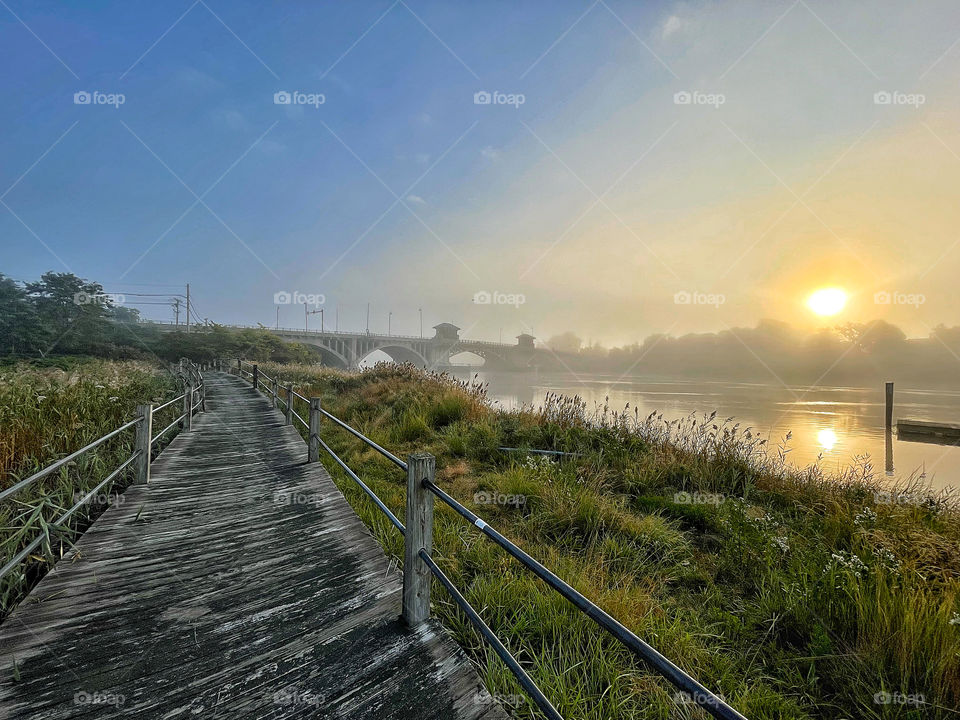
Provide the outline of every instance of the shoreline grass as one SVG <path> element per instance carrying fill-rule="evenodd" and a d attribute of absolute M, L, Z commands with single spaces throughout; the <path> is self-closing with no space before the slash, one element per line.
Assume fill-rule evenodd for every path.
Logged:
<path fill-rule="evenodd" d="M 675 422 L 604 408 L 594 417 L 579 399 L 550 395 L 542 408 L 505 412 L 490 408 L 482 386 L 401 366 L 382 366 L 354 374 L 302 366 L 262 365 L 264 372 L 295 384 L 302 395 L 320 395 L 325 408 L 400 456 L 422 449 L 437 455 L 438 484 L 750 718 L 955 718 L 960 704 L 960 525 L 956 494 L 931 492 L 915 481 L 891 490 L 865 463 L 837 478 L 814 467 L 798 471 L 747 431 L 709 414 Z M 439 564 L 567 718 L 695 718 L 707 716 L 533 576 L 438 502 L 434 543 Z M 440 588 L 434 587 L 434 611 L 478 665 L 490 691 L 519 719 L 538 716 L 518 686 Z M 404 508 L 405 476 L 376 453 L 329 424 L 322 429 L 324 439 L 396 513 Z M 336 467 L 331 471 L 341 490 L 392 558 L 402 561 L 402 540 L 370 500 Z M 574 451 L 582 455 L 560 461 L 497 450 L 501 446 Z"/>

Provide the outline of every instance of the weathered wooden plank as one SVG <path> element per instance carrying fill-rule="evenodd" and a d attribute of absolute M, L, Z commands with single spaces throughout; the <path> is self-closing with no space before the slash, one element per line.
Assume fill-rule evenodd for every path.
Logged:
<path fill-rule="evenodd" d="M 0 627 L 0 718 L 148 717 L 301 718 L 504 718 L 501 708 L 490 701 L 464 654 L 432 620 L 413 630 L 400 620 L 401 579 L 319 463 L 306 463 L 306 445 L 271 402 L 231 375 L 208 375 L 208 412 L 195 417 L 192 432 L 179 435 L 152 465 L 150 484 L 133 486 L 84 535 L 72 553 L 57 565 Z"/>

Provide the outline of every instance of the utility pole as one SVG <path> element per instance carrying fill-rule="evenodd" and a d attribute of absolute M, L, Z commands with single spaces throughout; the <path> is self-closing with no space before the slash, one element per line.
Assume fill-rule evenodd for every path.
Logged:
<path fill-rule="evenodd" d="M 419 314 L 420 335 L 420 339 L 423 339 L 423 321 L 422 308 L 418 308 Z"/>
<path fill-rule="evenodd" d="M 279 313 L 280 309 L 279 304 L 276 309 L 276 317 L 277 315 L 276 324 L 276 329 L 279 330 Z"/>
<path fill-rule="evenodd" d="M 339 332 L 339 309 L 340 305 L 338 302 L 336 305 L 335 315 L 336 319 L 336 331 Z"/>
<path fill-rule="evenodd" d="M 323 309 L 311 311 L 308 311 L 307 303 L 304 303 L 305 319 L 305 331 L 309 330 L 308 329 L 308 318 L 309 314 L 321 314 L 321 321 L 323 317 Z"/>
<path fill-rule="evenodd" d="M 370 304 L 368 301 L 367 305 L 366 326 L 366 334 L 369 335 L 369 326 L 370 308 Z"/>
<path fill-rule="evenodd" d="M 189 335 L 190 331 L 190 316 L 191 312 L 190 303 L 190 287 L 189 282 L 186 286 L 186 331 Z"/>
<path fill-rule="evenodd" d="M 391 310 L 388 314 L 388 335 L 389 337 L 392 333 L 392 312 Z"/>

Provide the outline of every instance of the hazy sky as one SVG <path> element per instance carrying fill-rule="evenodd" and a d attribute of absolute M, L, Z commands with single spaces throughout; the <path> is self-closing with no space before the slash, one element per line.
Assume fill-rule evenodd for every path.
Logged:
<path fill-rule="evenodd" d="M 339 303 L 341 328 L 362 329 L 369 300 L 372 331 L 385 331 L 391 309 L 394 332 L 417 334 L 419 306 L 426 325 L 451 320 L 475 338 L 511 337 L 524 330 L 542 338 L 569 329 L 609 344 L 634 341 L 650 333 L 720 330 L 770 316 L 808 326 L 883 317 L 920 336 L 938 323 L 959 324 L 960 210 L 960 6 L 955 2 L 540 2 L 222 2 L 4 2 L 0 2 L 0 160 L 0 272 L 25 280 L 52 268 L 103 281 L 109 290 L 150 292 L 146 283 L 191 284 L 199 314 L 219 322 L 276 322 L 276 291 L 324 294 L 328 327 Z M 848 307 L 828 322 L 814 317 L 803 304 L 808 293 L 828 284 L 850 292 Z M 123 95 L 123 104 L 76 104 L 75 92 L 94 92 Z M 323 104 L 276 104 L 279 91 L 323 94 Z M 281 325 L 303 326 L 303 308 L 283 306 Z M 505 304 L 475 304 L 479 291 L 500 292 Z M 172 318 L 164 306 L 143 306 L 146 316 Z M 481 91 L 503 93 L 488 105 L 474 102 Z"/>

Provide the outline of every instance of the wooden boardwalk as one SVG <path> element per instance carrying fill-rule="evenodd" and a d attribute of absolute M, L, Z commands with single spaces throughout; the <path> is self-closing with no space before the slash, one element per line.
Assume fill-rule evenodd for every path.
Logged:
<path fill-rule="evenodd" d="M 506 715 L 491 701 L 464 654 L 433 620 L 412 631 L 400 619 L 401 578 L 319 463 L 307 464 L 305 443 L 268 401 L 236 377 L 212 373 L 208 376 L 207 412 L 195 418 L 193 432 L 180 434 L 153 464 L 150 486 L 133 486 L 91 528 L 0 627 L 0 718 L 321 718 L 500 719 Z"/>

